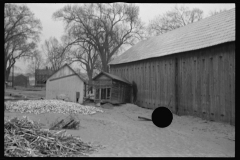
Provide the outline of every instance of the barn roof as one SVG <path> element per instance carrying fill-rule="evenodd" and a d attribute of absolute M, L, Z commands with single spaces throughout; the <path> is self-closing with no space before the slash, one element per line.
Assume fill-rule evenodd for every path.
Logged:
<path fill-rule="evenodd" d="M 76 75 L 77 75 L 78 78 L 84 82 L 85 82 L 87 81 L 83 78 L 72 69 L 68 64 L 65 64 L 57 70 L 51 74 L 51 76 L 47 79 L 50 79 L 53 75 L 66 66 Z M 46 81 L 47 81 L 47 80 L 46 79 Z"/>
<path fill-rule="evenodd" d="M 108 64 L 118 64 L 136 61 L 151 58 L 157 57 L 174 54 L 187 51 L 195 50 L 212 46 L 220 44 L 227 42 L 235 41 L 235 8 L 222 12 L 213 16 L 206 18 L 194 23 L 189 24 L 185 26 L 149 39 L 148 40 L 144 40 L 138 43 L 129 49 L 121 55 L 113 60 Z"/>
<path fill-rule="evenodd" d="M 131 84 L 129 81 L 121 77 L 119 77 L 115 75 L 108 73 L 101 71 L 103 72 L 101 72 L 92 79 L 94 80 L 99 77 L 99 76 L 104 75 L 112 79 L 113 79 L 129 84 Z"/>

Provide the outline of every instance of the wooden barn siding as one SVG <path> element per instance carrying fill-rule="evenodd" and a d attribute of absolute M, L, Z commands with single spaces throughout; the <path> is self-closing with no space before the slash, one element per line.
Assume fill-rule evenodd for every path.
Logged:
<path fill-rule="evenodd" d="M 163 57 L 150 59 L 129 63 L 117 65 L 111 65 L 110 69 L 111 73 L 125 78 L 131 82 L 135 82 L 138 90 L 136 103 L 140 106 L 150 108 L 155 108 L 159 106 L 165 106 L 167 107 L 171 97 L 172 99 L 169 108 L 173 113 L 176 113 L 178 105 L 178 115 L 192 115 L 204 118 L 204 119 L 227 122 L 235 126 L 235 42 L 231 42 L 207 48 Z"/>

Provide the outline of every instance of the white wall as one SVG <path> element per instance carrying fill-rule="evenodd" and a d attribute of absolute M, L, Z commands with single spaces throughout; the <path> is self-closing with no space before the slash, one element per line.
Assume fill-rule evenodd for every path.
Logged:
<path fill-rule="evenodd" d="M 71 101 L 76 102 L 76 92 L 80 92 L 79 104 L 83 102 L 84 90 L 84 84 L 82 80 L 81 81 L 77 75 L 75 75 L 73 76 L 62 78 L 56 80 L 50 81 L 48 78 L 46 85 L 46 99 L 56 99 L 57 95 L 62 94 L 63 94 L 67 95 L 70 99 Z"/>

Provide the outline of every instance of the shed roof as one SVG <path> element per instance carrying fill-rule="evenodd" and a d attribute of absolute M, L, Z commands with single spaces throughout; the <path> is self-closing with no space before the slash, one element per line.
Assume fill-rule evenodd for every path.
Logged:
<path fill-rule="evenodd" d="M 119 77 L 115 75 L 108 73 L 101 71 L 103 72 L 101 72 L 93 78 L 93 80 L 97 79 L 99 76 L 104 75 L 112 79 L 113 79 L 126 83 L 131 85 L 131 83 L 127 80 L 121 77 Z"/>
<path fill-rule="evenodd" d="M 153 37 L 147 40 L 144 40 L 138 43 L 129 49 L 121 55 L 117 57 L 112 61 L 108 64 L 118 64 L 136 61 L 140 60 L 168 55 L 188 51 L 195 50 L 212 46 L 220 44 L 227 42 L 235 41 L 235 8 L 222 12 L 213 16 L 203 19 L 197 22 L 192 23 L 185 26 L 166 33 L 158 36 Z"/>
<path fill-rule="evenodd" d="M 51 75 L 48 79 L 50 79 L 53 75 L 66 66 L 76 75 L 77 75 L 78 78 L 84 82 L 87 82 L 83 79 L 85 78 L 83 78 L 72 69 L 68 64 L 65 64 L 53 73 Z"/>

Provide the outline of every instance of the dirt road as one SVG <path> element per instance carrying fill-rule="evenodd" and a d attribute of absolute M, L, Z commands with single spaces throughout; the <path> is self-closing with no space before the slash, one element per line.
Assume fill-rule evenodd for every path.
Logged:
<path fill-rule="evenodd" d="M 178 116 L 174 115 L 172 124 L 166 128 L 158 128 L 150 121 L 142 121 L 137 118 L 139 116 L 148 117 L 150 118 L 153 110 L 141 108 L 132 104 L 126 104 L 121 106 L 105 109 L 103 107 L 104 113 L 99 113 L 92 115 L 79 115 L 81 128 L 78 130 L 68 130 L 68 133 L 79 136 L 85 141 L 91 142 L 105 146 L 105 148 L 92 154 L 93 157 L 171 157 L 235 157 L 235 127 L 225 124 L 215 122 L 211 122 L 189 116 Z M 54 121 L 58 117 L 63 115 L 59 114 L 55 114 L 49 113 L 40 115 L 13 113 L 5 113 L 5 115 L 13 117 L 27 115 L 31 119 L 39 121 L 47 126 Z"/>

